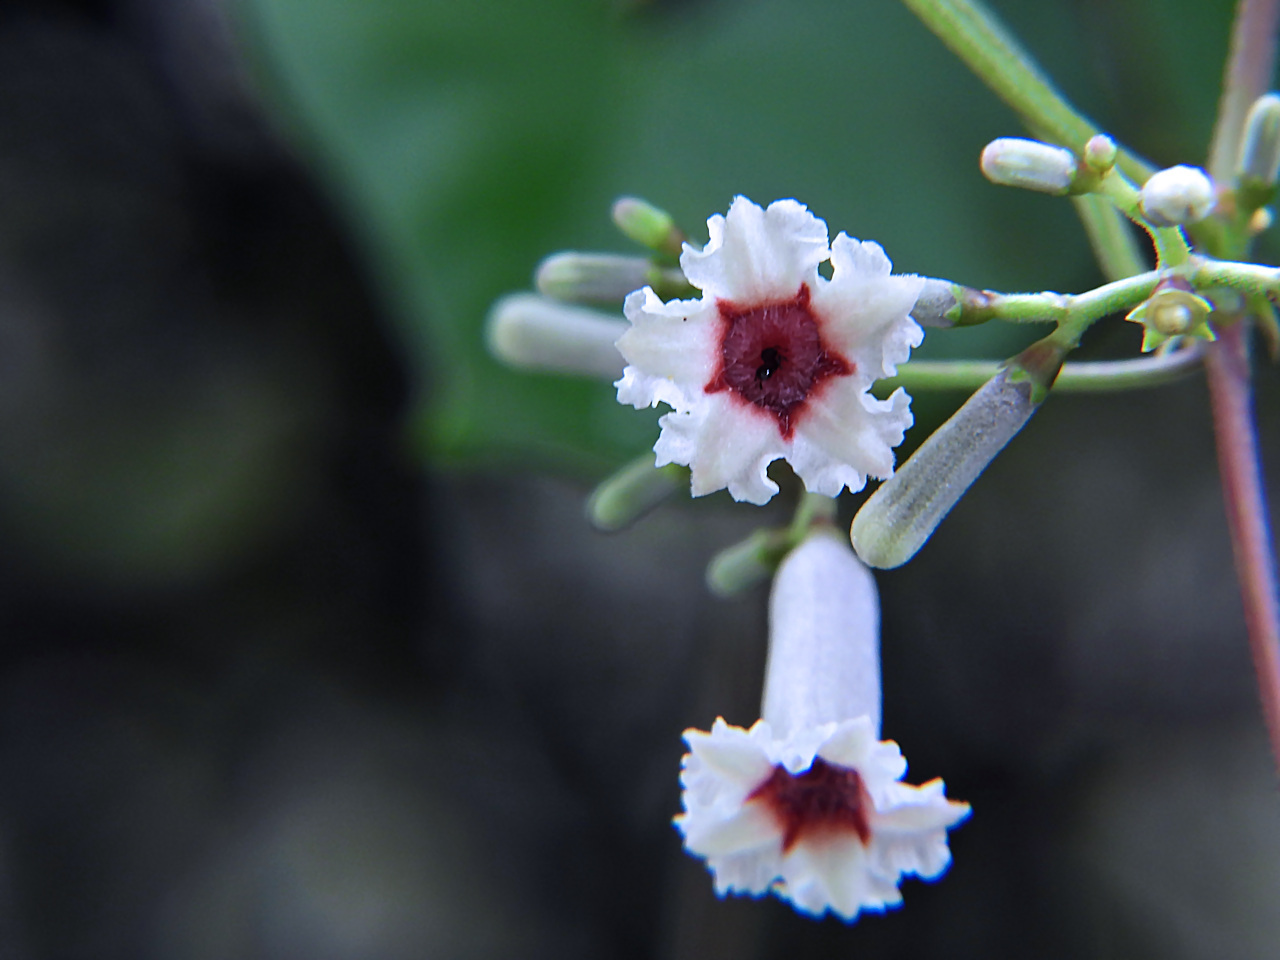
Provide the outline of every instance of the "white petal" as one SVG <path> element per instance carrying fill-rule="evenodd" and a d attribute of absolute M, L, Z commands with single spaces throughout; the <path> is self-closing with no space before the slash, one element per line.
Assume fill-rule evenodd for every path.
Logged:
<path fill-rule="evenodd" d="M 893 884 L 889 884 L 871 871 L 867 851 L 855 836 L 814 842 L 801 841 L 783 860 L 782 869 L 784 881 L 780 893 L 806 912 L 819 916 L 828 909 L 847 920 L 851 920 L 863 909 L 882 909 L 888 904 L 900 902 L 900 895 Z"/>
<path fill-rule="evenodd" d="M 888 792 L 886 806 L 882 809 L 878 800 L 875 821 L 876 832 L 901 834 L 951 828 L 966 818 L 970 812 L 969 804 L 949 800 L 945 797 L 943 780 L 936 778 L 920 786 L 900 783 L 894 783 Z"/>
<path fill-rule="evenodd" d="M 894 464 L 893 448 L 899 444 L 913 420 L 910 410 L 910 397 L 899 387 L 887 400 L 881 401 L 865 392 L 853 377 L 832 380 L 809 397 L 807 409 L 795 433 L 787 460 L 811 492 L 837 496 L 845 486 L 855 492 L 863 487 L 868 476 L 883 478 L 892 475 Z"/>
<path fill-rule="evenodd" d="M 714 304 L 701 301 L 674 301 L 664 304 L 649 287 L 629 294 L 623 310 L 633 325 L 618 338 L 617 348 L 628 364 L 622 379 L 617 382 L 619 401 L 641 408 L 665 402 L 677 409 L 685 408 L 702 395 L 717 366 L 718 311 Z"/>
<path fill-rule="evenodd" d="M 677 824 L 685 835 L 687 849 L 700 856 L 713 857 L 744 853 L 766 848 L 777 848 L 782 843 L 777 823 L 756 804 L 748 803 L 740 806 L 729 815 L 720 815 L 710 810 L 688 811 Z"/>
<path fill-rule="evenodd" d="M 817 752 L 821 757 L 831 763 L 860 770 L 868 764 L 872 748 L 877 742 L 875 726 L 869 715 L 841 722 L 820 747 Z"/>
<path fill-rule="evenodd" d="M 766 503 L 779 488 L 767 478 L 768 464 L 784 455 L 785 447 L 775 421 L 769 414 L 730 399 L 727 393 L 707 394 L 687 411 L 675 411 L 660 418 L 661 434 L 655 448 L 658 464 L 679 463 L 690 466 L 693 496 L 701 496 L 726 487 L 735 499 L 760 504 Z"/>
<path fill-rule="evenodd" d="M 708 865 L 713 873 L 715 890 L 720 895 L 731 892 L 759 895 L 767 892 L 779 874 L 781 861 L 779 849 L 775 846 L 746 853 L 708 858 Z"/>
<path fill-rule="evenodd" d="M 731 726 L 718 719 L 710 735 L 694 730 L 686 731 L 685 738 L 693 755 L 702 761 L 708 771 L 719 777 L 739 785 L 748 792 L 768 776 L 773 766 L 760 745 L 742 728 Z"/>
<path fill-rule="evenodd" d="M 922 342 L 924 332 L 909 315 L 924 285 L 924 278 L 912 275 L 890 275 L 891 264 L 877 243 L 856 241 L 841 232 L 833 243 L 831 256 L 833 275 L 831 281 L 821 281 L 813 291 L 813 308 L 821 318 L 823 338 L 855 366 L 857 376 L 868 386 L 872 380 L 896 374 L 896 364 L 907 360 L 911 349 Z"/>
<path fill-rule="evenodd" d="M 707 296 L 736 302 L 788 298 L 795 295 L 801 283 L 817 281 L 817 264 L 828 258 L 828 236 L 826 224 L 794 200 L 778 200 L 764 210 L 746 198 L 740 196 L 735 198 L 726 217 L 714 216 L 708 220 L 709 241 L 701 251 L 687 244 L 681 257 L 681 267 L 689 281 Z"/>

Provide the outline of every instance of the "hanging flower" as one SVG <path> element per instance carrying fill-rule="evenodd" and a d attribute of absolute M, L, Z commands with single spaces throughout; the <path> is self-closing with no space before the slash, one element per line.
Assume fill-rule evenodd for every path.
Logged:
<path fill-rule="evenodd" d="M 912 422 L 909 396 L 900 388 L 882 402 L 868 392 L 875 379 L 893 375 L 924 335 L 909 315 L 924 282 L 919 276 L 891 276 L 891 263 L 876 243 L 855 241 L 841 232 L 828 247 L 827 225 L 794 200 L 778 200 L 764 209 L 739 195 L 726 214 L 708 219 L 709 242 L 700 250 L 686 244 L 680 260 L 685 277 L 704 294 L 701 299 L 664 302 L 647 286 L 628 295 L 624 309 L 632 325 L 616 343 L 628 365 L 617 385 L 619 401 L 641 408 L 663 402 L 674 408 L 660 419 L 661 435 L 655 447 L 658 467 L 673 462 L 691 466 L 693 495 L 700 496 L 726 487 L 735 499 L 764 504 L 778 489 L 765 473 L 770 462 L 785 457 L 810 491 L 835 496 L 844 488 L 861 490 L 868 476 L 884 478 L 893 472 L 893 451 Z M 817 266 L 830 259 L 832 279 L 821 277 Z"/>
<path fill-rule="evenodd" d="M 901 782 L 907 766 L 896 743 L 879 740 L 878 604 L 872 575 L 853 554 L 844 538 L 826 530 L 812 535 L 787 557 L 778 573 L 770 602 L 770 648 L 762 718 L 747 731 L 717 718 L 710 732 L 688 730 L 681 777 L 684 812 L 674 819 L 689 851 L 708 860 L 718 894 L 734 892 L 759 896 L 771 891 L 815 917 L 828 911 L 852 921 L 862 909 L 879 910 L 902 902 L 898 886 L 903 876 L 939 877 L 951 861 L 945 832 L 969 815 L 968 804 L 947 800 L 941 779 L 917 787 Z"/>

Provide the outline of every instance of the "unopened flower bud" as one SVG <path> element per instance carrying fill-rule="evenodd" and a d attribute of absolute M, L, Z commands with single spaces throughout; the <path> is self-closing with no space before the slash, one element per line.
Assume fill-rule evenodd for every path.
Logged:
<path fill-rule="evenodd" d="M 935 431 L 861 507 L 851 526 L 851 540 L 859 557 L 870 566 L 887 569 L 900 566 L 912 558 L 983 470 L 1025 424 L 1049 390 L 1066 351 L 1051 340 L 1042 340 L 1027 349 L 972 395 L 954 415 Z"/>
<path fill-rule="evenodd" d="M 1215 193 L 1212 181 L 1201 169 L 1185 165 L 1177 165 L 1153 174 L 1142 187 L 1139 204 L 1145 217 L 1153 226 L 1164 227 L 1193 223 L 1206 217 L 1214 207 Z"/>
<path fill-rule="evenodd" d="M 1254 102 L 1246 119 L 1245 132 L 1239 160 L 1238 176 L 1241 186 L 1270 188 L 1275 186 L 1280 169 L 1280 96 L 1274 93 L 1268 93 Z"/>
<path fill-rule="evenodd" d="M 1274 221 L 1274 214 L 1270 208 L 1265 206 L 1257 208 L 1250 217 L 1247 227 L 1250 235 L 1256 235 L 1266 231 L 1271 227 Z"/>
<path fill-rule="evenodd" d="M 999 138 L 986 145 L 981 156 L 981 168 L 985 176 L 994 183 L 1054 194 L 1066 194 L 1077 176 L 1077 163 L 1074 154 L 1064 148 L 1022 138 Z"/>
<path fill-rule="evenodd" d="M 549 256 L 538 266 L 535 276 L 535 284 L 539 292 L 555 299 L 574 302 L 620 302 L 632 291 L 649 283 L 651 264 L 647 258 L 605 254 L 563 252 Z"/>
<path fill-rule="evenodd" d="M 761 529 L 755 531 L 745 539 L 722 550 L 714 556 L 708 565 L 705 576 L 707 586 L 714 595 L 723 598 L 731 597 L 772 576 L 793 544 L 786 530 Z"/>
<path fill-rule="evenodd" d="M 622 468 L 602 482 L 594 491 L 588 500 L 585 511 L 589 522 L 598 530 L 605 532 L 615 532 L 626 528 L 678 491 L 687 488 L 689 481 L 688 468 L 671 464 L 659 468 L 655 467 L 653 453 L 647 453 Z"/>
<path fill-rule="evenodd" d="M 1117 146 L 1112 138 L 1104 134 L 1097 134 L 1089 139 L 1086 143 L 1083 152 L 1083 159 L 1090 168 L 1099 173 L 1104 173 L 1114 165 L 1118 152 Z"/>
<path fill-rule="evenodd" d="M 685 236 L 668 213 L 639 198 L 623 197 L 617 200 L 612 209 L 612 219 L 624 235 L 643 246 L 667 256 L 676 257 L 680 255 Z"/>
<path fill-rule="evenodd" d="M 519 368 L 602 377 L 612 380 L 620 376 L 625 365 L 614 343 L 629 327 L 628 322 L 585 308 L 566 305 L 536 294 L 516 293 L 499 299 L 491 309 L 486 323 L 488 344 L 495 357 L 509 365 Z"/>
<path fill-rule="evenodd" d="M 945 328 L 955 325 L 954 313 L 961 303 L 956 295 L 957 285 L 949 281 L 930 278 L 926 278 L 922 289 L 911 312 L 911 317 L 922 326 Z"/>

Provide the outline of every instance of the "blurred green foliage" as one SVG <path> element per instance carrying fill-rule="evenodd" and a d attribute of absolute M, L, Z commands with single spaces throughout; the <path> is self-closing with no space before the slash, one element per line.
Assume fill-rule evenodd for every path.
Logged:
<path fill-rule="evenodd" d="M 639 194 L 672 211 L 696 241 L 705 237 L 702 221 L 741 192 L 760 202 L 794 195 L 837 230 L 882 242 L 897 268 L 999 289 L 1082 289 L 1100 281 L 1068 203 L 988 185 L 977 171 L 977 156 L 987 140 L 1020 132 L 1012 116 L 903 9 L 894 3 L 835 0 L 758 0 L 627 6 L 605 0 L 375 0 L 244 0 L 245 23 L 265 81 L 288 125 L 338 197 L 393 312 L 421 389 L 415 436 L 435 463 L 512 462 L 596 472 L 642 450 L 656 436 L 655 416 L 618 407 L 608 385 L 505 371 L 485 353 L 481 329 L 488 304 L 504 291 L 528 286 L 537 259 L 557 249 L 627 249 L 608 221 L 609 204 L 619 194 Z M 1232 5 L 1130 0 L 1109 4 L 1058 2 L 1011 8 L 1011 24 L 1066 93 L 1120 137 L 1161 164 L 1200 159 L 1207 141 Z M 994 328 L 931 334 L 920 356 L 1007 356 L 1035 333 Z M 956 397 L 916 404 L 921 430 L 938 421 Z"/>

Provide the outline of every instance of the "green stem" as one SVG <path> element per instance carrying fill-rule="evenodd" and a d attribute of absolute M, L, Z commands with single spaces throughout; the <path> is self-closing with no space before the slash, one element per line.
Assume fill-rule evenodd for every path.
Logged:
<path fill-rule="evenodd" d="M 788 534 L 792 541 L 792 546 L 798 545 L 804 538 L 812 527 L 817 524 L 831 524 L 835 522 L 837 510 L 837 502 L 834 498 L 820 494 L 812 493 L 806 490 L 801 495 Z"/>
<path fill-rule="evenodd" d="M 1061 144 L 1079 154 L 1088 140 L 1100 131 L 1096 124 L 1077 112 L 1051 84 L 1031 57 L 990 12 L 971 0 L 903 0 L 906 6 L 1003 101 L 1015 111 L 1035 136 Z M 1143 183 L 1155 169 L 1150 164 L 1122 148 L 1116 163 L 1132 179 Z"/>
<path fill-rule="evenodd" d="M 1148 233 L 1155 249 L 1157 265 L 1161 267 L 1177 267 L 1186 262 L 1192 251 L 1180 227 L 1155 227 L 1147 221 L 1141 209 L 1139 190 L 1118 171 L 1113 169 L 1101 179 L 1097 192 L 1110 200 L 1118 210 Z"/>
<path fill-rule="evenodd" d="M 1198 342 L 1175 351 L 1131 360 L 1067 363 L 1063 365 L 1053 386 L 1054 393 L 1093 393 L 1116 392 L 1158 386 L 1184 378 L 1199 368 L 1203 354 L 1203 344 Z M 995 361 L 913 361 L 899 365 L 897 376 L 876 382 L 876 395 L 887 395 L 900 385 L 912 393 L 930 390 L 975 390 L 997 374 L 1005 363 Z"/>
<path fill-rule="evenodd" d="M 1137 275 L 1114 281 L 1082 294 L 1068 295 L 1052 292 L 1024 294 L 1005 294 L 974 291 L 958 298 L 956 325 L 967 325 L 994 319 L 1016 323 L 1049 322 L 1087 326 L 1103 316 L 1131 309 L 1151 295 L 1162 275 L 1159 271 L 1148 271 Z"/>

